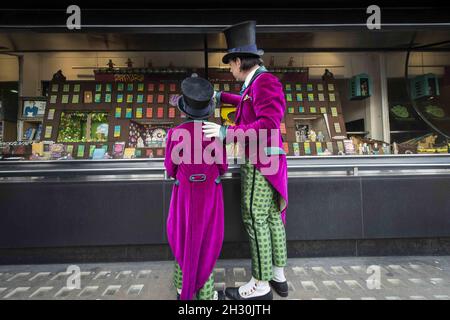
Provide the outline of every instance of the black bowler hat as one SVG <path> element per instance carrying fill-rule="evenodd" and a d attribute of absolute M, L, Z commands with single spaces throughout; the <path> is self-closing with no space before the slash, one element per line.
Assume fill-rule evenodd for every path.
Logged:
<path fill-rule="evenodd" d="M 190 77 L 183 80 L 181 84 L 182 97 L 178 101 L 178 108 L 192 119 L 204 119 L 209 117 L 214 112 L 215 104 L 212 98 L 214 91 L 212 84 L 208 80 L 198 77 Z"/>
<path fill-rule="evenodd" d="M 256 43 L 255 37 L 256 21 L 247 21 L 232 26 L 224 30 L 225 35 L 228 49 L 228 53 L 223 57 L 222 62 L 227 64 L 233 57 L 238 56 L 246 56 L 259 57 L 263 55 L 264 51 L 257 48 Z"/>

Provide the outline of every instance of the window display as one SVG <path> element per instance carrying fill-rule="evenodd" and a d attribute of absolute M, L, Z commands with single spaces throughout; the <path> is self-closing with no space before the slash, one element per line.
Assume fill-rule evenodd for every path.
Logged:
<path fill-rule="evenodd" d="M 140 158 L 164 157 L 165 151 L 164 138 L 170 128 L 185 120 L 185 116 L 169 103 L 171 94 L 179 94 L 181 81 L 194 71 L 185 69 L 175 72 L 162 69 L 130 69 L 128 74 L 119 75 L 99 69 L 94 72 L 100 79 L 93 81 L 61 81 L 49 84 L 50 92 L 44 104 L 42 134 L 43 139 L 63 145 L 67 154 L 79 159 L 108 157 L 108 151 L 95 151 L 100 148 L 109 150 L 112 157 Z M 394 153 L 393 146 L 384 141 L 348 134 L 344 117 L 343 104 L 349 101 L 363 99 L 372 96 L 372 81 L 370 75 L 362 73 L 350 79 L 336 81 L 333 76 L 324 78 L 309 78 L 309 69 L 289 67 L 268 69 L 281 80 L 285 93 L 286 111 L 280 128 L 283 139 L 283 148 L 288 156 L 367 155 L 380 155 Z M 423 125 L 408 99 L 399 97 L 398 93 L 392 94 L 389 89 L 389 108 L 392 140 L 398 153 L 431 153 L 448 152 L 448 143 L 439 136 L 430 135 L 429 128 Z M 430 73 L 423 76 L 412 78 L 416 92 L 416 103 L 431 122 L 446 126 L 450 115 L 445 106 L 441 81 Z M 207 73 L 216 91 L 230 91 L 238 93 L 243 83 L 236 82 L 227 70 L 212 68 Z M 227 125 L 233 124 L 236 110 L 233 106 L 221 105 L 208 120 Z M 389 79 L 388 86 L 394 85 L 405 87 L 402 79 Z M 31 116 L 38 113 L 31 103 L 23 113 Z M 226 146 L 230 157 L 235 156 L 237 145 Z M 34 131 L 26 129 L 26 139 L 32 135 L 36 138 L 37 126 Z M 403 132 L 417 132 L 412 136 Z M 196 69 L 196 73 L 202 73 L 202 69 Z M 429 99 L 432 92 L 434 99 Z M 49 106 L 45 111 L 45 103 Z"/>
<path fill-rule="evenodd" d="M 327 155 L 338 154 L 338 148 L 336 143 L 348 138 L 345 131 L 344 119 L 342 112 L 338 113 L 338 109 L 341 110 L 341 103 L 337 94 L 334 90 L 336 84 L 324 82 L 320 80 L 305 79 L 304 72 L 296 72 L 293 70 L 285 70 L 285 73 L 275 73 L 284 84 L 284 88 L 289 90 L 286 96 L 293 95 L 296 99 L 286 99 L 287 111 L 285 115 L 285 123 L 286 129 L 281 128 L 284 141 L 288 144 L 285 148 L 290 156 L 317 155 Z M 307 100 L 303 102 L 303 91 L 305 88 Z M 330 79 L 327 81 L 334 81 Z"/>
<path fill-rule="evenodd" d="M 176 94 L 179 87 L 177 83 L 187 76 L 187 72 L 178 76 L 160 80 L 161 74 L 150 74 L 148 83 L 143 82 L 133 83 L 119 82 L 116 86 L 111 83 L 99 83 L 85 81 L 53 84 L 52 89 L 56 93 L 49 98 L 51 106 L 45 118 L 44 138 L 48 140 L 54 140 L 65 145 L 71 148 L 76 147 L 76 158 L 92 158 L 96 147 L 93 143 L 104 142 L 108 144 L 115 153 L 114 157 L 124 156 L 131 157 L 164 157 L 164 138 L 169 128 L 184 119 L 175 107 L 168 105 L 168 94 Z M 287 91 L 292 92 L 287 94 L 287 100 L 293 105 L 288 107 L 288 113 L 294 117 L 300 113 L 307 115 L 314 113 L 317 119 L 321 118 L 327 124 L 308 124 L 312 127 L 316 126 L 317 138 L 313 132 L 308 132 L 301 138 L 296 138 L 291 132 L 294 126 L 299 127 L 301 121 L 305 122 L 313 120 L 297 119 L 292 123 L 293 119 L 286 118 L 281 128 L 282 134 L 288 138 L 292 135 L 293 139 L 287 139 L 283 147 L 290 155 L 298 155 L 301 148 L 298 142 L 308 141 L 324 143 L 324 145 L 317 145 L 305 154 L 316 154 L 317 149 L 320 154 L 332 145 L 326 143 L 332 139 L 330 129 L 324 129 L 328 124 L 327 105 L 316 106 L 307 104 L 307 112 L 303 105 L 299 106 L 293 104 L 303 100 L 302 93 L 295 91 L 305 88 L 310 91 L 310 100 L 315 93 L 314 88 L 323 91 L 325 86 L 322 84 L 318 86 L 312 83 L 300 83 L 304 77 L 300 72 L 300 77 L 286 84 Z M 240 91 L 240 85 L 233 80 L 228 73 L 219 70 L 211 72 L 211 77 L 216 78 L 213 85 L 220 90 L 229 90 Z M 225 105 L 214 113 L 211 120 L 229 124 L 233 123 L 236 109 Z M 85 111 L 85 105 L 79 104 L 78 95 L 70 95 L 72 88 L 78 92 L 82 90 L 85 104 L 95 103 L 95 107 L 91 107 L 89 111 Z M 117 140 L 125 140 L 125 146 L 121 145 Z M 335 126 L 337 133 L 341 132 L 339 125 Z M 236 146 L 230 146 L 230 152 L 234 152 Z M 126 105 L 123 92 L 126 88 Z M 107 134 L 111 125 L 112 135 Z M 126 147 L 134 150 L 125 152 Z M 289 146 L 294 142 L 298 144 L 294 146 Z M 134 94 L 135 89 L 141 93 Z M 111 102 L 113 96 L 117 100 Z M 62 105 L 68 105 L 62 110 Z M 320 110 L 321 116 L 316 115 Z M 156 97 L 152 93 L 157 92 Z"/>
<path fill-rule="evenodd" d="M 100 157 L 101 151 L 94 151 L 99 147 L 98 142 L 104 142 L 106 148 L 111 148 L 114 158 L 123 157 L 164 157 L 164 138 L 167 130 L 177 123 L 184 121 L 176 108 L 168 104 L 170 94 L 177 94 L 179 89 L 179 82 L 189 75 L 185 69 L 173 74 L 163 74 L 162 69 L 139 74 L 142 69 L 132 69 L 138 74 L 115 78 L 115 74 L 109 73 L 103 74 L 101 70 L 95 72 L 96 75 L 111 77 L 111 81 L 67 81 L 55 83 L 50 85 L 54 92 L 48 99 L 51 106 L 44 117 L 45 139 L 63 144 L 66 148 L 70 145 L 75 148 L 75 158 L 87 158 Z M 82 102 L 70 93 L 76 90 L 84 93 Z M 86 111 L 87 104 L 92 104 Z"/>

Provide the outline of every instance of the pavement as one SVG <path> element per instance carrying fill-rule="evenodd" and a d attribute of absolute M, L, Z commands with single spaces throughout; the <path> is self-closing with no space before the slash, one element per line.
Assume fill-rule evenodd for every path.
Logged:
<path fill-rule="evenodd" d="M 274 293 L 274 299 L 315 300 L 450 300 L 450 256 L 399 256 L 394 257 L 344 257 L 322 258 L 301 258 L 289 259 L 285 270 L 290 292 L 288 298 L 281 298 Z M 174 300 L 176 295 L 172 282 L 173 262 L 169 261 L 90 264 L 69 265 L 65 264 L 39 265 L 0 265 L 0 300 L 44 299 L 49 300 L 66 300 L 131 299 Z M 240 286 L 251 278 L 250 260 L 219 260 L 215 269 L 215 285 L 218 290 L 222 290 L 227 286 Z M 78 269 L 80 277 L 75 277 Z"/>

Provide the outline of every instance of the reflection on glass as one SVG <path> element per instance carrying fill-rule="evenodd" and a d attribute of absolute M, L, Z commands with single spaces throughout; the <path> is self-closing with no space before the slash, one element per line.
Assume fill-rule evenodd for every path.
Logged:
<path fill-rule="evenodd" d="M 430 52 L 414 52 L 409 55 L 407 74 L 407 79 L 398 72 L 392 74 L 398 74 L 398 78 L 389 78 L 387 82 L 388 86 L 389 116 L 391 135 L 391 143 L 397 142 L 399 153 L 448 153 L 448 137 L 450 133 L 450 70 L 446 65 L 450 65 L 450 54 L 446 54 Z"/>
<path fill-rule="evenodd" d="M 402 116 L 406 119 L 410 119 L 413 117 L 417 119 L 409 129 L 408 139 L 403 139 L 402 144 L 414 153 L 448 153 L 448 141 L 447 137 L 450 136 L 450 85 L 448 69 L 444 66 L 450 64 L 450 55 L 439 55 L 435 53 L 416 52 L 411 54 L 408 63 L 408 74 L 409 96 L 407 96 L 409 103 L 406 103 L 407 110 L 410 116 L 407 117 L 398 105 L 391 106 L 391 111 L 395 114 L 397 121 Z"/>

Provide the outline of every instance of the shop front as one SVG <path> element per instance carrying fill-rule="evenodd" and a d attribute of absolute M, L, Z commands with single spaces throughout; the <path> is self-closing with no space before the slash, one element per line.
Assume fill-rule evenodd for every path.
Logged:
<path fill-rule="evenodd" d="M 17 99 L 3 99 L 2 107 L 15 117 L 2 118 L 0 175 L 0 263 L 77 260 L 169 259 L 165 226 L 173 180 L 167 178 L 163 165 L 166 130 L 184 122 L 183 114 L 169 102 L 171 95 L 179 94 L 181 81 L 195 73 L 210 80 L 215 90 L 239 93 L 242 83 L 235 81 L 221 59 L 226 46 L 217 25 L 190 26 L 168 36 L 168 29 L 159 25 L 149 33 L 46 33 L 33 40 L 34 34 L 28 31 L 0 34 L 0 44 L 8 48 L 13 41 L 16 49 L 0 56 L 1 83 L 18 84 Z M 290 256 L 407 254 L 448 252 L 450 232 L 450 155 L 450 52 L 448 27 L 432 29 L 425 27 L 415 31 L 393 28 L 382 33 L 359 29 L 293 26 L 289 24 L 267 24 L 258 22 L 257 44 L 265 49 L 264 60 L 266 67 L 281 80 L 285 93 L 286 110 L 281 129 L 284 151 L 288 154 L 289 204 L 287 215 L 287 232 Z M 240 217 L 240 183 L 237 144 L 226 146 L 231 169 L 223 179 L 225 198 L 225 241 L 222 257 L 241 257 L 247 241 Z M 221 105 L 209 120 L 223 124 L 233 124 L 236 110 L 232 105 Z M 2 135 L 12 122 L 18 131 Z"/>

